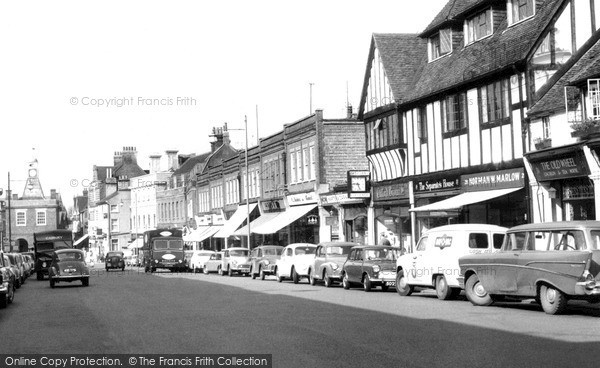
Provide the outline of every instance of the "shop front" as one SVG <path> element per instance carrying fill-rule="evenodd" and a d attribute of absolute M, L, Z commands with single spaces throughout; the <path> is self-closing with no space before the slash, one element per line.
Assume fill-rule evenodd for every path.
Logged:
<path fill-rule="evenodd" d="M 364 199 L 349 198 L 348 193 L 334 193 L 320 196 L 321 209 L 321 219 L 320 235 L 321 241 L 344 241 L 355 242 L 361 244 L 367 244 L 368 228 L 368 223 L 367 219 L 368 213 L 368 209 Z"/>
<path fill-rule="evenodd" d="M 408 211 L 410 206 L 409 187 L 409 183 L 405 182 L 403 183 L 396 183 L 377 186 L 373 186 L 373 191 L 372 210 L 374 222 L 374 241 L 378 244 L 387 244 L 398 247 L 402 247 L 408 250 L 411 246 L 412 241 L 411 230 L 411 219 Z"/>
<path fill-rule="evenodd" d="M 590 162 L 586 158 L 584 147 L 580 144 L 526 154 L 526 157 L 530 165 L 533 175 L 531 179 L 534 218 L 535 222 L 555 221 L 596 220 L 595 186 L 590 177 Z"/>

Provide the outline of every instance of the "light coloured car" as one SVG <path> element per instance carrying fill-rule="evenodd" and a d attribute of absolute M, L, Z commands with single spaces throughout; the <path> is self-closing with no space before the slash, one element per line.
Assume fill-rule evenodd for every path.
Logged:
<path fill-rule="evenodd" d="M 0 308 L 6 308 L 8 304 L 12 303 L 14 299 L 15 283 L 15 278 L 10 269 L 8 265 L 8 258 L 0 249 Z"/>
<path fill-rule="evenodd" d="M 284 279 L 289 278 L 296 284 L 303 278 L 308 278 L 310 268 L 313 264 L 317 247 L 317 244 L 305 243 L 294 243 L 285 247 L 283 251 L 280 259 L 276 261 L 276 271 L 275 271 L 278 282 L 282 282 Z"/>
<path fill-rule="evenodd" d="M 413 253 L 404 254 L 398 258 L 396 266 L 396 289 L 399 295 L 408 296 L 413 292 L 415 287 L 435 289 L 437 297 L 442 300 L 452 299 L 460 294 L 462 287 L 458 279 L 460 275 L 459 258 L 466 255 L 483 253 L 490 254 L 500 249 L 507 228 L 494 225 L 480 224 L 455 224 L 433 228 L 422 235 Z"/>
<path fill-rule="evenodd" d="M 16 253 L 7 253 L 8 258 L 12 267 L 12 269 L 17 279 L 16 288 L 20 288 L 25 282 L 26 277 L 25 276 L 24 271 L 25 273 L 24 268 L 22 260 L 19 256 L 18 258 Z"/>
<path fill-rule="evenodd" d="M 234 247 L 223 250 L 222 266 L 219 273 L 221 275 L 229 275 L 230 277 L 236 274 L 247 276 L 250 274 L 250 262 L 249 251 L 247 248 L 239 247 Z"/>
<path fill-rule="evenodd" d="M 323 242 L 318 245 L 315 256 L 313 265 L 309 270 L 309 279 L 311 285 L 315 285 L 319 281 L 323 281 L 325 286 L 328 287 L 332 286 L 336 282 L 340 282 L 342 279 L 342 267 L 348 256 L 352 247 L 360 245 L 359 244 L 350 242 Z"/>
<path fill-rule="evenodd" d="M 216 253 L 215 251 L 207 250 L 197 250 L 199 251 L 194 251 L 189 261 L 188 266 L 191 271 L 195 273 L 203 271 L 204 264 L 209 260 L 212 255 Z"/>
<path fill-rule="evenodd" d="M 214 272 L 219 273 L 221 272 L 222 260 L 223 252 L 216 252 L 210 256 L 209 260 L 202 266 L 203 272 L 205 274 L 213 273 Z"/>

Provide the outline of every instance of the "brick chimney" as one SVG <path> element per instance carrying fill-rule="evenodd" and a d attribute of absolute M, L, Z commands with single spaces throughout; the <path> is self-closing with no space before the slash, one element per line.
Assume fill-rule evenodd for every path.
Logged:
<path fill-rule="evenodd" d="M 348 104 L 347 109 L 347 117 L 348 119 L 352 119 L 353 117 L 353 108 L 351 104 Z"/>
<path fill-rule="evenodd" d="M 227 122 L 226 124 L 225 122 L 223 127 L 213 127 L 212 134 L 208 136 L 216 138 L 215 139 L 215 141 L 210 142 L 211 144 L 211 152 L 214 152 L 226 142 L 228 144 L 230 143 L 229 134 L 227 130 Z"/>
<path fill-rule="evenodd" d="M 159 154 L 153 154 L 149 156 L 150 162 L 150 173 L 155 173 L 159 171 L 160 169 L 160 161 L 161 155 Z"/>
<path fill-rule="evenodd" d="M 136 147 L 128 146 L 127 147 L 123 147 L 122 156 L 122 162 L 125 163 L 133 164 L 137 164 L 137 152 Z"/>
<path fill-rule="evenodd" d="M 122 162 L 122 153 L 117 151 L 115 151 L 114 154 L 114 165 L 115 167 L 121 164 Z"/>
<path fill-rule="evenodd" d="M 51 189 L 50 192 L 50 198 L 53 199 L 57 199 L 57 194 L 56 189 Z"/>
<path fill-rule="evenodd" d="M 177 156 L 178 151 L 176 150 L 168 150 L 164 152 L 166 152 L 168 160 L 167 166 L 167 170 L 177 170 L 179 167 L 179 160 Z"/>

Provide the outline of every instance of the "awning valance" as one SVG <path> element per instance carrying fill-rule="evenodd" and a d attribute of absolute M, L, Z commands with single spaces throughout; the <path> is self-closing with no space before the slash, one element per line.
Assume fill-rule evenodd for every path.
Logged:
<path fill-rule="evenodd" d="M 508 188 L 506 189 L 499 189 L 483 191 L 466 192 L 446 199 L 441 201 L 418 207 L 408 210 L 413 212 L 436 211 L 456 210 L 463 206 L 485 201 L 511 193 L 523 188 Z"/>
<path fill-rule="evenodd" d="M 294 206 L 289 208 L 285 211 L 281 212 L 275 217 L 273 219 L 251 229 L 252 233 L 265 234 L 272 234 L 277 232 L 277 231 L 295 221 L 309 212 L 317 206 L 316 204 L 309 204 L 311 205 Z"/>
<path fill-rule="evenodd" d="M 246 206 L 245 204 L 238 207 L 238 208 L 232 216 L 221 228 L 218 232 L 214 234 L 214 237 L 219 238 L 226 238 L 233 235 L 236 229 L 238 229 L 247 217 L 248 213 L 253 211 L 256 207 L 258 203 L 253 203 Z"/>

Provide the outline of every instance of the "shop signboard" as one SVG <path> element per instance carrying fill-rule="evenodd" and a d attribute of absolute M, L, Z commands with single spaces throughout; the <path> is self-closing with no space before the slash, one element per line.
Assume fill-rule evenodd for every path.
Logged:
<path fill-rule="evenodd" d="M 285 206 L 282 200 L 271 200 L 267 201 L 261 201 L 260 204 L 263 212 L 280 212 L 285 210 Z"/>
<path fill-rule="evenodd" d="M 318 203 L 318 199 L 319 199 L 318 195 L 314 192 L 309 192 L 307 193 L 294 194 L 287 196 L 287 198 L 288 204 L 291 206 L 311 204 L 315 204 Z"/>
<path fill-rule="evenodd" d="M 408 183 L 404 183 L 399 183 L 393 184 L 374 187 L 373 189 L 374 201 L 385 201 L 399 199 L 409 199 L 409 190 Z"/>
<path fill-rule="evenodd" d="M 418 194 L 433 192 L 458 189 L 460 186 L 460 177 L 456 175 L 450 176 L 427 180 L 419 181 L 415 181 L 413 188 L 415 193 Z"/>
<path fill-rule="evenodd" d="M 543 160 L 531 162 L 532 167 L 535 177 L 538 181 L 546 181 L 563 179 L 577 177 L 586 176 L 590 174 L 590 170 L 587 164 L 586 159 L 582 150 L 579 150 L 559 156 L 557 156 Z"/>
<path fill-rule="evenodd" d="M 466 192 L 500 189 L 517 188 L 522 188 L 525 184 L 525 173 L 524 168 L 516 168 L 514 169 L 501 170 L 465 175 L 461 175 L 461 183 L 462 189 Z"/>
<path fill-rule="evenodd" d="M 337 193 L 335 194 L 321 195 L 320 197 L 321 205 L 329 205 L 350 204 L 361 203 L 364 201 L 359 198 L 349 198 L 347 193 Z"/>

